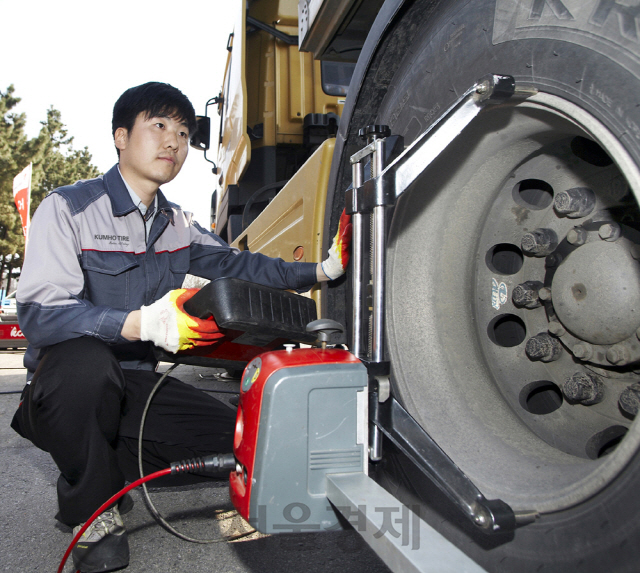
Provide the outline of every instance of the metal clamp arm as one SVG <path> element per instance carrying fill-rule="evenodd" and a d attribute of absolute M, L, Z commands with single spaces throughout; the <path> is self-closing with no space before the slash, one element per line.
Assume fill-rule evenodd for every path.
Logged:
<path fill-rule="evenodd" d="M 479 490 L 396 400 L 392 398 L 378 405 L 378 419 L 373 421 L 388 438 L 434 483 L 438 486 L 471 521 L 485 532 L 492 533 L 510 531 L 516 528 L 516 517 L 510 506 L 501 500 L 487 500 Z"/>
<path fill-rule="evenodd" d="M 398 197 L 411 186 L 420 175 L 471 122 L 487 105 L 504 101 L 515 95 L 522 96 L 531 96 L 537 91 L 527 86 L 517 86 L 513 77 L 495 74 L 491 74 L 482 78 L 471 87 L 450 107 L 419 137 L 400 155 L 375 177 L 358 185 L 354 182 L 354 188 L 348 191 L 346 199 L 347 212 L 370 212 L 376 205 L 393 205 Z M 351 157 L 352 165 L 360 162 L 374 151 L 374 144 L 370 144 Z"/>

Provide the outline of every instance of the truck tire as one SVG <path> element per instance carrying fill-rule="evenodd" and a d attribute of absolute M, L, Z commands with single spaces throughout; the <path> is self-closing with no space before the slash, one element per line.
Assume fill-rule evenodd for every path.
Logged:
<path fill-rule="evenodd" d="M 640 325 L 639 212 L 640 182 L 640 9 L 615 0 L 428 0 L 405 3 L 365 72 L 341 159 L 341 174 L 348 175 L 348 156 L 353 153 L 357 121 L 387 125 L 409 145 L 463 93 L 485 74 L 513 75 L 517 83 L 540 90 L 535 97 L 486 109 L 449 147 L 396 205 L 389 238 L 387 286 L 387 339 L 394 395 L 488 498 L 501 498 L 519 512 L 538 512 L 539 518 L 508 536 L 488 537 L 456 517 L 456 511 L 434 490 L 427 490 L 414 470 L 388 447 L 376 472 L 394 493 L 423 499 L 425 519 L 491 572 L 637 571 L 640 560 L 640 424 L 632 412 L 640 394 L 636 330 Z M 590 205 L 584 209 L 564 208 L 571 196 Z M 590 400 L 579 393 L 587 387 L 593 391 Z"/>

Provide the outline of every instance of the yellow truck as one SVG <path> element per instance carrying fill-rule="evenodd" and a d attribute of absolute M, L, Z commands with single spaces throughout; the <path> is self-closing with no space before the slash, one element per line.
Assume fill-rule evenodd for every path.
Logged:
<path fill-rule="evenodd" d="M 214 120 L 211 127 L 217 189 L 212 200 L 212 225 L 232 245 L 289 260 L 322 261 L 344 206 L 354 216 L 355 252 L 347 277 L 313 292 L 320 314 L 347 325 L 346 345 L 372 368 L 371 416 L 394 400 L 422 430 L 412 436 L 372 419 L 370 475 L 405 504 L 419 505 L 421 517 L 489 572 L 637 571 L 640 560 L 640 245 L 640 5 L 632 0 L 250 0 L 238 3 L 238 19 L 229 40 L 227 67 L 220 95 L 209 102 Z M 486 534 L 486 499 L 500 500 L 512 510 L 513 527 Z M 441 471 L 421 440 L 430 439 L 452 464 Z M 476 499 L 455 480 L 462 477 L 483 493 Z M 206 137 L 199 137 L 196 146 L 207 148 Z"/>

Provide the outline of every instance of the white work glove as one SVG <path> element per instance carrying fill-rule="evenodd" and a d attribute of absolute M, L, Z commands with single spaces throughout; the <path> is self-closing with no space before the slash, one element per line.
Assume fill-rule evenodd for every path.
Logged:
<path fill-rule="evenodd" d="M 194 295 L 199 289 L 178 289 L 168 292 L 165 296 L 148 306 L 141 306 L 141 340 L 148 341 L 172 353 L 200 346 L 212 344 L 224 336 L 213 319 L 204 320 L 191 316 L 184 311 L 184 303 Z"/>
<path fill-rule="evenodd" d="M 351 216 L 346 214 L 346 210 L 343 210 L 336 235 L 334 237 L 332 245 L 328 252 L 329 256 L 326 260 L 321 263 L 322 270 L 327 277 L 331 280 L 335 280 L 344 274 L 349 261 L 350 253 L 350 245 L 352 237 L 352 231 Z"/>

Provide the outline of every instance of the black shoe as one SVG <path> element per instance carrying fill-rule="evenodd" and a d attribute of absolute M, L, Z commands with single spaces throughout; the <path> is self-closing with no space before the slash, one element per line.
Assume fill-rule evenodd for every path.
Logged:
<path fill-rule="evenodd" d="M 127 566 L 129 562 L 129 548 L 127 536 L 118 508 L 114 506 L 98 516 L 83 534 L 76 544 L 72 551 L 72 555 L 75 568 L 83 573 L 92 573 L 113 571 Z M 74 535 L 80 530 L 82 524 L 74 528 Z"/>
<path fill-rule="evenodd" d="M 130 512 L 134 505 L 134 501 L 130 494 L 127 493 L 119 499 L 118 504 L 118 508 L 120 515 L 124 515 Z"/>

